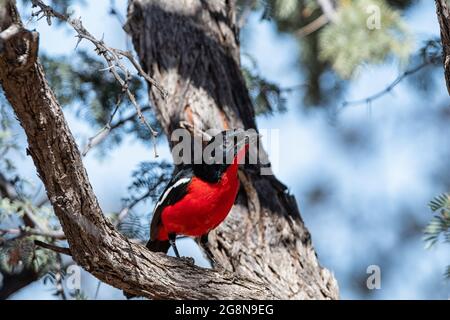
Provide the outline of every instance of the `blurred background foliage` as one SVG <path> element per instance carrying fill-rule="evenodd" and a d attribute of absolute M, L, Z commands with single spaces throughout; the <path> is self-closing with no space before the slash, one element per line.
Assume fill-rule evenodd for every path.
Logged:
<path fill-rule="evenodd" d="M 244 39 L 248 38 L 246 26 L 250 16 L 257 15 L 261 21 L 271 21 L 279 34 L 292 36 L 300 48 L 295 66 L 303 76 L 301 83 L 286 87 L 264 77 L 254 56 L 244 51 L 242 70 L 258 116 L 266 117 L 287 111 L 287 96 L 294 92 L 299 96 L 301 112 L 319 111 L 328 114 L 345 101 L 345 95 L 350 83 L 358 80 L 365 66 L 392 63 L 405 71 L 406 81 L 425 96 L 432 94 L 436 85 L 434 74 L 442 68 L 440 39 L 426 39 L 419 48 L 414 47 L 414 35 L 404 21 L 404 15 L 417 5 L 418 0 L 338 0 L 334 1 L 304 0 L 238 0 L 238 20 Z M 38 239 L 51 243 L 62 244 L 64 240 L 50 236 L 31 234 L 29 230 L 59 232 L 60 228 L 45 197 L 40 196 L 43 186 L 31 184 L 17 169 L 11 158 L 14 153 L 22 153 L 14 135 L 16 123 L 5 97 L 0 94 L 0 272 L 3 279 L 30 268 L 36 279 L 48 273 L 47 282 L 54 286 L 55 296 L 67 298 L 61 290 L 62 265 L 72 264 L 47 250 L 36 249 L 32 241 Z M 108 124 L 112 127 L 105 140 L 92 151 L 99 157 L 104 157 L 131 137 L 151 147 L 150 134 L 140 123 L 128 100 L 118 98 L 122 96 L 121 88 L 108 71 L 104 71 L 105 63 L 92 51 L 82 49 L 68 56 L 40 55 L 48 79 L 65 111 L 71 111 L 79 119 L 98 132 Z M 122 209 L 108 213 L 111 219 L 126 236 L 144 242 L 148 236 L 149 210 L 142 210 L 142 205 L 151 206 L 170 178 L 173 168 L 168 162 L 142 162 L 132 174 L 128 194 L 122 196 Z M 432 246 L 441 239 L 449 243 L 450 207 L 447 194 L 435 199 L 430 206 L 435 215 L 425 231 L 425 241 Z M 355 126 L 342 129 L 339 140 L 356 155 L 363 150 L 368 151 L 370 138 L 369 129 Z M 159 127 L 148 101 L 146 84 L 139 77 L 130 80 L 130 88 L 142 106 L 145 115 L 155 129 Z M 312 186 L 305 202 L 318 204 L 328 201 L 333 187 L 325 178 Z M 72 14 L 72 4 L 87 5 L 83 0 L 51 0 L 50 4 L 58 11 Z M 116 7 L 116 1 L 110 0 L 109 13 L 123 23 L 125 13 Z M 28 17 L 31 11 L 29 1 L 23 0 L 23 14 Z M 25 207 L 40 222 L 31 221 L 24 212 Z M 82 292 L 71 292 L 71 298 L 87 298 Z M 442 185 L 450 187 L 447 170 Z M 54 28 L 69 28 L 66 24 L 57 23 Z M 112 120 L 111 115 L 119 103 L 120 107 Z M 412 230 L 418 228 L 414 222 L 410 222 Z M 362 282 L 356 274 L 351 280 Z"/>

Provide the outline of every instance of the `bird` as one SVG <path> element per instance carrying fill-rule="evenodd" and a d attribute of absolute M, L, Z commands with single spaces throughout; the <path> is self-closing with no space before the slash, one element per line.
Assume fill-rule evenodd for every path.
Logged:
<path fill-rule="evenodd" d="M 221 131 L 211 139 L 205 148 L 209 147 L 214 150 L 211 155 L 215 158 L 208 161 L 203 160 L 199 163 L 187 164 L 183 165 L 171 179 L 154 207 L 150 230 L 150 238 L 146 246 L 150 251 L 167 253 L 171 246 L 177 258 L 181 257 L 176 245 L 176 236 L 185 236 L 199 238 L 202 244 L 207 243 L 209 232 L 217 227 L 226 218 L 232 207 L 238 194 L 239 186 L 238 169 L 239 165 L 245 157 L 251 145 L 257 141 L 259 135 L 254 131 L 232 130 Z M 211 254 L 207 250 L 207 255 L 212 258 Z"/>

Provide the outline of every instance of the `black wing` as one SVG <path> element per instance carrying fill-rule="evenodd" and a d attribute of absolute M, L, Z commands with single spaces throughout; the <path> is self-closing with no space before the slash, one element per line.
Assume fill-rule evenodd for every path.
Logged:
<path fill-rule="evenodd" d="M 174 176 L 168 184 L 156 204 L 153 212 L 153 216 L 150 229 L 150 240 L 155 240 L 157 236 L 160 222 L 161 222 L 161 214 L 164 208 L 177 202 L 183 198 L 187 193 L 187 189 L 192 179 L 193 175 L 193 171 L 191 167 L 186 166 L 180 169 Z"/>

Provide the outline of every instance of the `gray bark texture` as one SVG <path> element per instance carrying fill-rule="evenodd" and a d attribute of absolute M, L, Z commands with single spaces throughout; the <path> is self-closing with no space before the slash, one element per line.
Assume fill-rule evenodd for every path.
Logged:
<path fill-rule="evenodd" d="M 437 15 L 440 27 L 441 40 L 443 48 L 443 56 L 445 77 L 447 88 L 450 96 L 450 15 L 449 4 L 448 0 L 435 0 L 436 8 Z"/>
<path fill-rule="evenodd" d="M 32 158 L 46 189 L 50 201 L 66 235 L 73 259 L 82 267 L 102 281 L 132 294 L 157 299 L 338 299 L 337 283 L 330 272 L 319 266 L 309 235 L 301 220 L 294 198 L 288 194 L 285 187 L 273 177 L 260 177 L 247 172 L 241 175 L 244 187 L 229 218 L 210 238 L 210 248 L 216 258 L 227 270 L 206 269 L 195 266 L 187 259 L 178 259 L 151 252 L 121 235 L 103 214 L 90 183 L 78 149 L 59 104 L 46 80 L 42 66 L 37 58 L 39 35 L 24 28 L 13 1 L 0 0 L 0 33 L 7 32 L 0 50 L 0 83 L 28 139 L 28 153 Z M 168 135 L 183 118 L 202 127 L 255 127 L 253 111 L 239 68 L 239 49 L 234 21 L 233 3 L 217 1 L 212 5 L 202 1 L 130 1 L 128 26 L 143 65 L 147 71 L 164 84 L 171 94 L 167 101 L 161 101 L 152 91 L 152 98 L 162 125 Z"/>
<path fill-rule="evenodd" d="M 134 45 L 145 71 L 163 85 L 169 93 L 168 99 L 163 100 L 156 90 L 150 90 L 151 101 L 156 110 L 158 118 L 167 136 L 185 122 L 200 130 L 238 128 L 256 128 L 254 110 L 240 68 L 238 30 L 236 24 L 234 1 L 211 1 L 191 0 L 177 1 L 155 0 L 129 0 L 127 31 L 132 36 Z M 332 274 L 320 266 L 311 243 L 311 237 L 302 220 L 294 197 L 288 193 L 287 188 L 273 176 L 262 176 L 253 170 L 247 170 L 240 175 L 242 187 L 235 205 L 227 220 L 216 230 L 210 233 L 208 248 L 213 254 L 217 263 L 232 273 L 267 283 L 275 295 L 287 299 L 338 299 L 338 286 Z"/>

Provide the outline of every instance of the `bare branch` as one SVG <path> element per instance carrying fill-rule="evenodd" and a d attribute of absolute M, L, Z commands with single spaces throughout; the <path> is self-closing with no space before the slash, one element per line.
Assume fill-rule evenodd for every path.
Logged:
<path fill-rule="evenodd" d="M 89 139 L 87 144 L 82 153 L 83 157 L 85 157 L 90 150 L 104 141 L 111 131 L 111 124 L 121 104 L 122 100 L 122 92 L 119 96 L 114 110 L 110 117 L 110 119 L 108 122 L 96 135 Z"/>
<path fill-rule="evenodd" d="M 110 71 L 119 83 L 133 105 L 142 124 L 150 131 L 153 142 L 155 157 L 158 157 L 156 146 L 156 138 L 158 134 L 151 126 L 145 118 L 142 112 L 142 109 L 135 97 L 128 87 L 129 81 L 132 77 L 130 72 L 121 61 L 122 57 L 126 57 L 136 69 L 139 75 L 145 79 L 150 85 L 155 87 L 160 92 L 163 99 L 167 98 L 168 92 L 160 86 L 158 82 L 145 73 L 131 52 L 117 49 L 110 47 L 102 40 L 96 39 L 83 25 L 81 19 L 74 19 L 58 12 L 51 7 L 38 0 L 32 0 L 33 7 L 39 7 L 39 11 L 31 14 L 39 18 L 46 17 L 49 25 L 51 25 L 51 18 L 53 17 L 66 22 L 77 32 L 78 43 L 85 39 L 91 42 L 96 48 L 96 52 L 105 59 L 108 66 L 105 70 Z M 118 70 L 124 74 L 123 78 L 120 74 Z M 104 139 L 106 135 L 99 136 Z"/>
<path fill-rule="evenodd" d="M 116 123 L 112 124 L 113 117 L 111 117 L 111 121 L 108 122 L 97 134 L 90 138 L 89 138 L 88 142 L 84 148 L 82 154 L 84 158 L 93 148 L 94 148 L 103 142 L 111 133 L 114 130 L 121 127 L 127 123 L 133 121 L 138 115 L 137 111 L 131 115 L 125 118 L 118 120 Z M 141 113 L 151 110 L 151 106 L 146 106 L 141 109 Z"/>
<path fill-rule="evenodd" d="M 51 230 L 46 226 L 42 224 L 32 211 L 33 210 L 25 205 L 21 207 L 24 213 L 23 219 L 25 227 L 21 228 L 3 229 L 0 230 L 0 235 L 8 234 L 12 234 L 18 237 L 37 236 L 42 236 L 52 238 L 56 240 L 60 240 L 65 239 L 64 231 L 60 230 Z M 17 200 L 21 200 L 21 196 L 17 192 L 14 186 L 11 182 L 7 180 L 5 176 L 0 172 L 0 196 L 10 199 L 12 201 Z"/>
<path fill-rule="evenodd" d="M 37 240 L 35 240 L 34 243 L 35 245 L 43 248 L 48 249 L 57 253 L 60 253 L 65 255 L 72 256 L 72 254 L 69 248 L 60 247 Z"/>
<path fill-rule="evenodd" d="M 166 90 L 160 86 L 160 84 L 143 71 L 131 53 L 110 47 L 105 44 L 103 40 L 96 39 L 83 25 L 81 19 L 73 19 L 65 15 L 58 12 L 51 7 L 38 0 L 32 0 L 33 7 L 39 7 L 40 11 L 33 13 L 33 16 L 39 17 L 42 13 L 42 17 L 46 17 L 49 25 L 51 25 L 51 18 L 53 17 L 66 22 L 77 32 L 79 40 L 85 39 L 94 44 L 99 55 L 102 55 L 105 59 L 110 67 L 115 69 L 118 68 L 126 75 L 130 74 L 129 70 L 122 64 L 120 56 L 126 57 L 133 65 L 141 76 L 151 85 L 155 86 L 160 92 L 164 99 L 168 94 Z"/>
<path fill-rule="evenodd" d="M 370 104 L 376 100 L 391 92 L 399 83 L 407 77 L 416 73 L 428 66 L 428 65 L 436 63 L 437 59 L 433 57 L 426 60 L 422 63 L 415 67 L 404 72 L 400 75 L 384 89 L 372 95 L 365 98 L 356 100 L 348 101 L 344 101 L 341 106 L 341 109 L 353 105 L 366 104 Z"/>
<path fill-rule="evenodd" d="M 18 238 L 26 237 L 31 236 L 40 236 L 49 238 L 53 238 L 55 240 L 63 240 L 65 239 L 65 235 L 63 231 L 44 231 L 37 229 L 32 228 L 32 229 L 26 227 L 24 228 L 23 228 L 0 229 L 0 235 L 10 234 L 11 235 L 15 235 L 17 239 Z"/>

